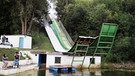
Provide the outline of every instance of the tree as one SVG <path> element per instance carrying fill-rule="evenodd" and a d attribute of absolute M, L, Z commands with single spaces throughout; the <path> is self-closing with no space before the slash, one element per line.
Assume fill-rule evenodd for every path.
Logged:
<path fill-rule="evenodd" d="M 29 33 L 31 30 L 33 23 L 34 20 L 39 20 L 43 14 L 47 11 L 47 4 L 46 0 L 1 0 L 0 3 L 0 23 L 1 27 L 0 30 L 1 34 L 21 34 L 19 33 L 25 34 L 29 34 Z M 19 30 L 23 29 L 22 30 L 22 31 Z"/>
<path fill-rule="evenodd" d="M 11 32 L 13 32 L 12 29 L 13 31 L 12 27 L 13 21 L 12 23 L 13 18 L 11 16 L 11 9 L 9 8 L 13 5 L 7 0 L 0 0 L 0 12 L 1 10 L 0 15 L 0 33 L 3 34 L 11 34 Z M 14 28 L 15 29 L 18 27 Z M 7 30 L 8 30 L 8 31 L 7 32 Z"/>
<path fill-rule="evenodd" d="M 72 4 L 73 2 L 74 4 L 74 0 L 57 0 L 56 7 L 57 5 L 56 10 L 58 13 L 58 18 L 63 21 L 64 21 L 66 14 L 66 13 L 68 10 L 68 5 Z"/>
<path fill-rule="evenodd" d="M 134 52 L 135 47 L 134 49 L 135 43 L 134 45 L 135 37 L 134 33 L 135 31 L 135 0 L 75 0 L 75 2 L 73 3 L 67 4 L 69 5 L 63 4 L 67 1 L 64 1 L 58 0 L 58 6 L 57 8 L 58 14 L 64 25 L 72 38 L 78 37 L 78 35 L 85 35 L 94 36 L 99 34 L 102 24 L 103 23 L 115 23 L 119 25 L 117 34 L 116 35 L 114 46 L 112 49 L 113 50 L 112 53 L 110 61 L 117 62 L 131 60 L 131 61 L 135 61 L 134 56 L 133 58 Z"/>
<path fill-rule="evenodd" d="M 46 7 L 47 3 L 46 0 L 18 0 L 13 2 L 15 3 L 13 7 L 14 7 L 13 12 L 12 10 L 12 15 L 17 16 L 21 17 L 20 18 L 22 29 L 22 34 L 29 34 L 29 33 L 31 29 L 34 18 L 38 19 L 42 18 L 41 17 L 45 12 L 46 11 L 47 11 Z"/>

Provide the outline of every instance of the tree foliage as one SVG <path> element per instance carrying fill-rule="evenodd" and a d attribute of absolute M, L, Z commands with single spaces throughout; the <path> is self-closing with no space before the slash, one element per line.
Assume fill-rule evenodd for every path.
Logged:
<path fill-rule="evenodd" d="M 1 12 L 0 12 L 0 32 L 1 32 L 1 34 L 11 34 L 11 33 L 16 33 L 18 30 L 17 29 L 19 29 L 19 27 L 13 23 L 17 21 L 16 19 L 14 20 L 14 18 L 12 17 L 11 12 L 12 10 L 11 9 L 14 4 L 11 2 L 7 0 L 2 0 L 0 1 L 0 10 Z M 16 30 L 16 31 L 15 30 Z"/>
<path fill-rule="evenodd" d="M 115 23 L 119 25 L 118 31 L 116 37 L 113 49 L 112 49 L 113 51 L 112 52 L 109 60 L 113 62 L 119 62 L 128 60 L 131 61 L 135 61 L 134 56 L 133 56 L 135 52 L 134 53 L 135 47 L 134 49 L 135 43 L 134 45 L 135 37 L 134 31 L 135 33 L 135 0 L 71 0 L 74 2 L 67 4 L 69 5 L 64 5 L 58 6 L 61 4 L 60 0 L 58 0 L 57 6 L 58 7 L 56 8 L 61 10 L 57 10 L 59 16 L 66 28 L 69 33 L 73 39 L 77 39 L 75 38 L 80 35 L 93 36 L 98 35 L 100 31 L 102 23 Z M 66 0 L 63 0 L 63 4 L 64 2 Z M 67 11 L 62 11 L 65 10 Z"/>
<path fill-rule="evenodd" d="M 2 23 L 1 21 L 1 30 L 4 35 L 4 33 L 9 34 L 21 34 L 19 33 L 25 34 L 29 34 L 29 33 L 31 30 L 33 24 L 33 20 L 37 20 L 42 17 L 41 16 L 47 11 L 47 5 L 46 7 L 47 3 L 46 0 L 1 0 L 0 3 L 1 12 L 0 14 Z M 7 31 L 8 30 L 10 31 Z"/>

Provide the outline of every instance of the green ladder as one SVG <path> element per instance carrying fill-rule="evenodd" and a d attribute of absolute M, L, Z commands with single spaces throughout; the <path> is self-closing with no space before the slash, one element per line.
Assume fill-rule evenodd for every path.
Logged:
<path fill-rule="evenodd" d="M 86 55 L 88 51 L 89 45 L 90 44 L 76 44 L 75 50 L 73 56 L 71 65 L 73 65 L 74 62 L 81 62 L 82 66 L 81 64 L 81 68 L 82 68 Z M 83 56 L 83 58 L 79 60 L 74 58 L 77 56 Z"/>
<path fill-rule="evenodd" d="M 94 40 L 98 37 L 95 37 L 83 36 L 79 36 L 71 50 L 70 50 L 73 54 L 73 56 L 71 64 L 72 66 L 74 62 L 78 62 L 82 64 L 81 67 L 81 69 L 85 60 L 85 58 L 87 54 L 89 48 L 89 44 Z M 77 56 L 82 56 L 82 59 L 76 59 L 76 57 L 79 57 Z"/>
<path fill-rule="evenodd" d="M 87 68 L 90 68 L 90 66 L 94 60 L 94 56 L 97 55 L 102 55 L 100 56 L 104 55 L 105 56 L 102 63 L 103 65 L 108 57 L 109 57 L 110 53 L 111 50 L 114 42 L 115 37 L 118 27 L 118 25 L 117 24 L 109 23 L 103 23 L 102 26 L 100 33 L 97 40 L 95 42 L 91 44 L 90 45 L 89 49 L 93 49 L 94 47 L 94 52 L 91 60 L 90 61 L 89 67 Z"/>

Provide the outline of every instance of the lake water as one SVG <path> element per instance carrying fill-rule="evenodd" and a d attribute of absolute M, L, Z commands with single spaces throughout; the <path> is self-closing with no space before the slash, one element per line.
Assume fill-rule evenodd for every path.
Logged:
<path fill-rule="evenodd" d="M 112 71 L 108 70 L 94 69 L 89 69 L 91 70 L 86 69 L 84 70 L 77 70 L 74 72 L 64 72 L 60 73 L 62 72 L 57 73 L 51 72 L 48 70 L 35 70 L 27 71 L 25 72 L 12 75 L 8 75 L 11 76 L 135 76 L 135 72 L 131 72 L 121 71 Z"/>

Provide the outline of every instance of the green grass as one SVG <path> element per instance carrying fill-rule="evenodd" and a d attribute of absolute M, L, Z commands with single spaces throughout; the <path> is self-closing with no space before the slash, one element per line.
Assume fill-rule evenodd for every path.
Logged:
<path fill-rule="evenodd" d="M 19 51 L 14 48 L 10 49 L 0 48 L 0 56 L 2 60 L 2 55 L 5 54 L 7 55 L 5 56 L 7 56 L 9 61 L 13 61 L 14 59 L 14 53 L 15 55 L 16 51 Z M 20 56 L 20 59 L 24 59 L 24 57 Z"/>
<path fill-rule="evenodd" d="M 32 43 L 32 49 L 39 50 L 45 50 L 49 52 L 55 51 L 54 50 L 51 43 L 50 42 L 49 38 L 43 33 L 42 32 L 40 33 L 34 33 L 32 36 L 32 41 L 33 45 Z"/>

